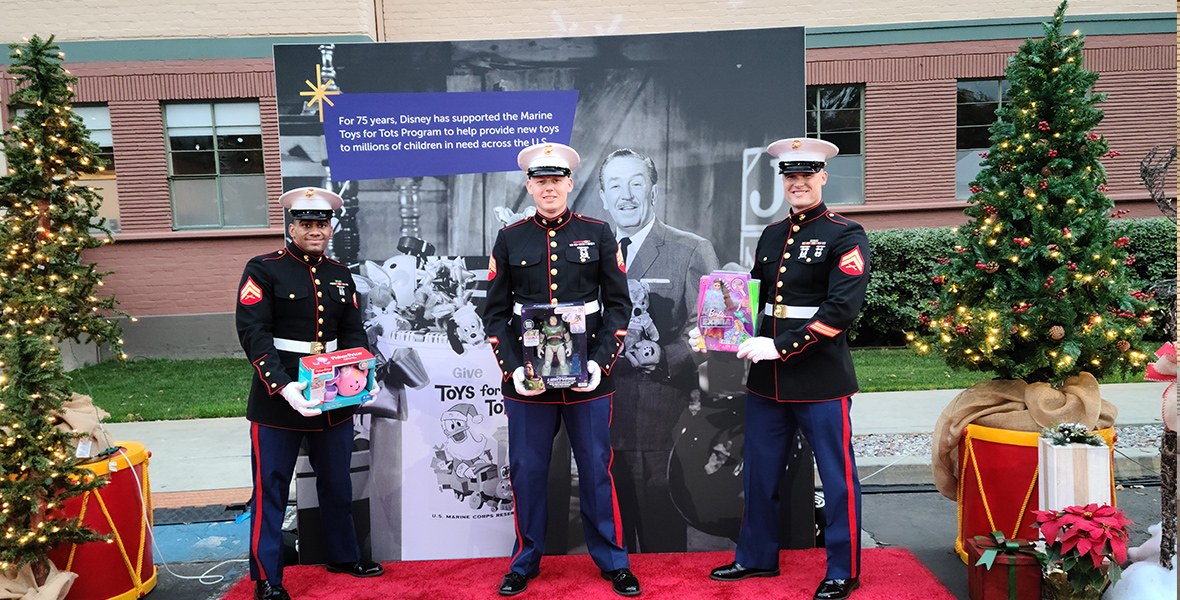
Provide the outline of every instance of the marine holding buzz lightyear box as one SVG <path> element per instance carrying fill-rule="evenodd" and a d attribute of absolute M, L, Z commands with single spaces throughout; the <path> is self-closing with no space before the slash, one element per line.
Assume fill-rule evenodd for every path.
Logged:
<path fill-rule="evenodd" d="M 537 206 L 535 215 L 499 230 L 489 259 L 489 284 L 484 314 L 485 326 L 503 377 L 504 408 L 508 417 L 510 477 L 515 502 L 516 538 L 510 567 L 497 592 L 508 597 L 526 591 L 529 580 L 539 575 L 546 533 L 550 457 L 558 424 L 565 423 L 577 465 L 587 552 L 617 594 L 629 596 L 640 594 L 639 580 L 632 573 L 615 506 L 616 493 L 610 474 L 610 425 L 614 383 L 610 376 L 619 354 L 632 309 L 623 258 L 611 228 L 605 223 L 570 211 L 566 201 L 574 186 L 571 175 L 581 159 L 575 150 L 562 144 L 542 143 L 523 149 L 517 162 L 527 175 L 526 188 Z M 539 389 L 529 385 L 523 340 L 524 311 L 537 304 L 557 306 L 572 302 L 583 306 L 584 322 L 577 327 L 585 331 L 587 380 L 565 388 Z M 533 378 L 572 367 L 573 352 L 564 348 L 565 323 L 550 324 L 550 349 L 542 352 L 542 362 L 550 361 L 547 371 L 532 364 Z"/>

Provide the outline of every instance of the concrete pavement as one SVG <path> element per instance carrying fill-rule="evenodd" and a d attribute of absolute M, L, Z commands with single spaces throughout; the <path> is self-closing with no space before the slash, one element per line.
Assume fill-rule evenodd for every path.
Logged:
<path fill-rule="evenodd" d="M 157 587 L 149 596 L 158 600 L 213 600 L 221 597 L 230 584 L 246 574 L 245 561 L 248 524 L 239 511 L 224 511 L 220 506 L 247 503 L 250 493 L 249 424 L 243 417 L 178 421 L 106 424 L 112 440 L 132 440 L 143 444 L 151 453 L 149 471 L 156 521 L 153 533 L 159 570 Z M 953 552 L 955 504 L 928 488 L 932 480 L 929 451 L 911 456 L 860 457 L 857 461 L 865 492 L 865 530 L 880 543 L 910 548 L 958 599 L 967 599 L 963 564 Z M 961 390 L 861 393 L 854 398 L 852 416 L 855 436 L 930 435 L 940 412 Z M 1160 424 L 1160 397 L 1167 385 L 1151 382 L 1103 385 L 1103 397 L 1119 407 L 1118 427 Z M 1159 487 L 1120 490 L 1119 503 L 1137 523 L 1131 542 L 1138 545 L 1146 538 L 1145 528 L 1159 519 Z M 1116 455 L 1116 479 L 1159 474 L 1157 449 L 1121 450 Z M 923 485 L 920 493 L 892 493 L 894 486 Z M 213 576 L 199 577 L 212 567 Z"/>
<path fill-rule="evenodd" d="M 198 506 L 191 503 L 204 497 L 227 496 L 245 501 L 251 483 L 250 470 L 249 424 L 243 417 L 189 420 L 106 424 L 113 440 L 132 440 L 142 443 L 151 452 L 150 471 L 153 494 L 158 496 L 155 507 Z M 855 395 L 852 410 L 853 431 L 856 436 L 891 434 L 931 434 L 942 410 L 962 389 L 866 393 Z M 1102 396 L 1120 408 L 1116 426 L 1161 424 L 1160 398 L 1167 385 L 1159 382 L 1103 384 Z M 930 455 L 857 458 L 862 479 L 878 470 L 890 466 L 865 482 L 877 485 L 929 484 L 932 480 L 929 470 Z M 1145 475 L 1124 457 L 1116 458 L 1116 477 L 1131 477 Z M 1157 451 L 1126 451 L 1135 460 L 1150 461 Z"/>

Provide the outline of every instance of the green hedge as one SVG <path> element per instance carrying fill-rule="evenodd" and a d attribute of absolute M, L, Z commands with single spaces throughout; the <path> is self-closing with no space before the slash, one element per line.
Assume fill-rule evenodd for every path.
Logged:
<path fill-rule="evenodd" d="M 938 258 L 949 256 L 953 251 L 955 235 L 951 228 L 916 228 L 868 231 L 872 255 L 871 278 L 862 312 L 849 332 L 855 346 L 905 345 L 904 332 L 919 330 L 919 314 L 926 311 L 929 302 L 937 297 L 937 285 L 930 279 Z M 1133 287 L 1156 293 L 1158 302 L 1165 307 L 1172 307 L 1169 314 L 1161 314 L 1146 334 L 1149 339 L 1164 339 L 1170 337 L 1164 328 L 1174 321 L 1176 266 L 1176 224 L 1163 217 L 1148 219 L 1118 219 L 1111 222 L 1113 238 L 1126 237 L 1131 240 L 1125 248 L 1137 259 L 1130 271 Z"/>
<path fill-rule="evenodd" d="M 1176 339 L 1176 294 L 1177 272 L 1176 254 L 1177 250 L 1177 225 L 1169 219 L 1161 217 L 1150 219 L 1117 219 L 1111 222 L 1111 231 L 1114 238 L 1127 237 L 1130 241 L 1125 248 L 1136 260 L 1128 271 L 1133 287 L 1155 293 L 1155 302 L 1161 307 L 1152 325 L 1144 334 L 1147 339 L 1155 340 Z"/>

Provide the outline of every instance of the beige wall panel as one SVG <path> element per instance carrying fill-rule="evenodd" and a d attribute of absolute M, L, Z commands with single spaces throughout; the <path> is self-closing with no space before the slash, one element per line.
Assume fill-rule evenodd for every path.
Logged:
<path fill-rule="evenodd" d="M 997 0 L 989 2 L 925 2 L 914 0 L 882 0 L 867 3 L 860 0 L 803 1 L 788 5 L 768 0 L 745 0 L 668 2 L 571 0 L 561 4 L 511 0 L 499 3 L 464 0 L 439 0 L 426 7 L 417 0 L 385 0 L 382 5 L 386 41 L 417 41 L 624 34 L 797 26 L 830 27 L 914 22 L 1051 16 L 1059 2 L 1055 0 Z M 1175 10 L 1169 0 L 1132 0 L 1108 2 L 1097 0 L 1076 0 L 1070 4 L 1069 15 L 1166 12 Z"/>
<path fill-rule="evenodd" d="M 515 0 L 500 2 L 393 0 L 347 0 L 336 2 L 245 0 L 203 2 L 112 0 L 100 4 L 81 0 L 58 0 L 50 4 L 36 0 L 7 1 L 0 24 L 0 42 L 17 41 L 30 34 L 56 34 L 60 41 L 316 35 L 364 35 L 384 41 L 409 41 L 623 34 L 794 26 L 823 27 L 1016 17 L 1043 17 L 1051 15 L 1057 4 L 1056 0 L 997 0 L 990 2 L 953 1 L 933 4 L 916 0 L 883 0 L 869 3 L 857 0 L 806 1 L 789 6 L 767 0 L 725 0 L 678 2 L 598 2 L 591 0 L 573 0 L 561 4 Z M 1070 15 L 1165 12 L 1175 10 L 1168 0 L 1125 0 L 1121 1 L 1075 0 L 1070 7 Z"/>
<path fill-rule="evenodd" d="M 135 39 L 322 35 L 367 35 L 374 38 L 377 30 L 376 0 L 344 0 L 332 2 L 305 0 L 248 0 L 197 2 L 183 2 L 175 0 L 112 0 L 105 2 L 82 0 L 15 0 L 5 2 L 0 23 L 0 42 L 13 42 L 34 34 L 45 36 L 55 33 L 58 41 L 81 41 Z M 423 3 L 418 10 L 429 10 Z"/>

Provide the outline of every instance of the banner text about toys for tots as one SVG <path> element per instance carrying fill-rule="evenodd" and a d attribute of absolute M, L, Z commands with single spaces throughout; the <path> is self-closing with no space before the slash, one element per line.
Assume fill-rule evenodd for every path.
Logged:
<path fill-rule="evenodd" d="M 323 127 L 333 179 L 379 179 L 410 176 L 431 176 L 516 170 L 516 154 L 524 147 L 543 142 L 568 143 L 577 100 L 577 91 L 424 93 L 420 94 L 346 94 L 332 98 L 335 106 L 325 106 Z"/>

